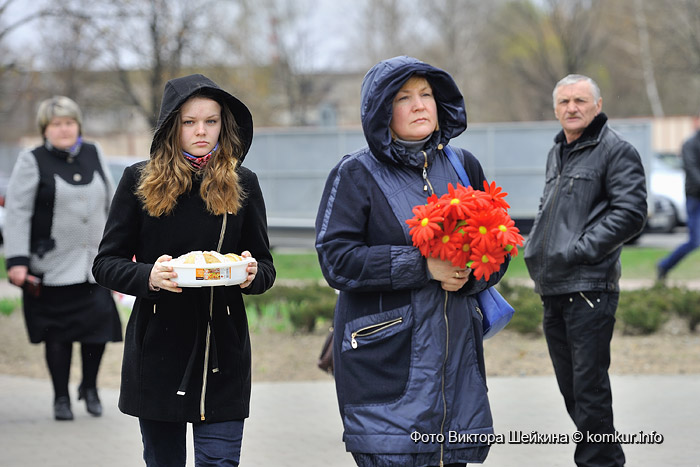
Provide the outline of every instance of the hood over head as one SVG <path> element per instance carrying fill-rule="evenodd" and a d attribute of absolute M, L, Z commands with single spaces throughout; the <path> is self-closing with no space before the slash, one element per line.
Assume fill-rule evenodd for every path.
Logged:
<path fill-rule="evenodd" d="M 253 123 L 251 114 L 247 107 L 239 100 L 221 88 L 210 79 L 200 74 L 195 74 L 169 80 L 165 86 L 159 115 L 150 151 L 152 153 L 156 146 L 165 136 L 167 123 L 187 100 L 195 94 L 215 100 L 221 105 L 229 108 L 235 119 L 239 130 L 239 136 L 243 143 L 244 150 L 240 157 L 240 162 L 242 162 L 252 143 L 253 133 Z"/>
<path fill-rule="evenodd" d="M 394 160 L 391 151 L 392 135 L 389 127 L 393 111 L 392 103 L 395 96 L 406 81 L 414 74 L 425 77 L 431 85 L 438 109 L 439 135 L 431 137 L 429 144 L 447 144 L 449 140 L 461 134 L 467 127 L 467 116 L 463 97 L 452 77 L 446 72 L 412 57 L 398 56 L 380 62 L 370 69 L 363 79 L 361 91 L 361 118 L 364 135 L 373 154 L 381 160 Z"/>

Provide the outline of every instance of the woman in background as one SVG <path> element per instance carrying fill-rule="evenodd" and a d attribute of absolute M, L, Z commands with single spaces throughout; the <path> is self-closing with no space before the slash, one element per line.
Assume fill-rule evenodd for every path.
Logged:
<path fill-rule="evenodd" d="M 97 390 L 97 377 L 106 342 L 121 341 L 121 325 L 118 313 L 110 292 L 96 283 L 91 270 L 106 219 L 113 189 L 100 151 L 97 145 L 82 141 L 82 114 L 77 104 L 67 97 L 58 96 L 42 101 L 38 109 L 37 122 L 44 144 L 20 155 L 13 169 L 6 196 L 7 222 L 4 233 L 6 262 L 9 281 L 23 288 L 23 307 L 29 338 L 32 343 L 45 342 L 45 357 L 54 387 L 54 416 L 57 421 L 74 419 L 68 388 L 73 342 L 81 342 L 82 376 L 77 399 L 84 399 L 89 413 L 100 417 L 102 409 Z"/>

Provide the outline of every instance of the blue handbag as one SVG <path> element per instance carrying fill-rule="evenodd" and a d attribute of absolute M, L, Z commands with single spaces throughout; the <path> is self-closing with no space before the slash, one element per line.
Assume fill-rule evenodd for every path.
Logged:
<path fill-rule="evenodd" d="M 483 318 L 483 338 L 486 339 L 492 337 L 503 329 L 509 322 L 514 314 L 515 310 L 502 296 L 494 287 L 489 287 L 476 295 Z"/>
<path fill-rule="evenodd" d="M 494 336 L 506 326 L 514 314 L 515 310 L 502 296 L 494 287 L 489 287 L 477 294 L 477 298 L 482 316 L 483 330 L 483 338 L 487 339 Z M 448 146 L 444 146 L 444 151 L 459 176 L 460 179 L 465 187 L 470 185 L 469 179 L 463 166 L 452 149 Z"/>

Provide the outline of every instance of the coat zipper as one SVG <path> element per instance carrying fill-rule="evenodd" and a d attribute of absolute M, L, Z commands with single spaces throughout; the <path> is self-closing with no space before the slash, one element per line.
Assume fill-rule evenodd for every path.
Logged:
<path fill-rule="evenodd" d="M 205 344 L 205 349 L 203 373 L 202 389 L 200 399 L 200 415 L 201 421 L 205 421 L 205 399 L 207 383 L 208 369 L 210 349 L 211 329 L 211 320 L 213 316 L 213 302 L 214 290 L 212 286 L 211 291 L 209 309 L 209 319 L 207 324 L 207 328 Z"/>
<path fill-rule="evenodd" d="M 427 172 L 428 164 L 428 159 L 427 154 L 424 150 L 420 152 L 424 155 L 424 164 L 422 172 L 422 175 L 424 182 L 423 192 L 427 192 L 429 188 L 430 190 L 430 194 L 434 193 L 434 190 L 428 178 Z"/>
<path fill-rule="evenodd" d="M 547 238 L 549 235 L 552 221 L 551 214 L 553 210 L 557 200 L 559 191 L 561 187 L 561 167 L 558 175 L 553 196 L 550 203 L 547 214 L 547 224 L 545 230 L 545 234 L 542 241 L 542 245 L 545 246 L 547 243 Z M 545 253 L 544 248 L 541 254 L 540 266 L 546 264 L 545 259 Z M 541 282 L 545 269 L 541 268 L 539 276 Z"/>
<path fill-rule="evenodd" d="M 213 316 L 214 287 L 211 287 L 210 301 L 209 306 L 209 319 L 207 323 L 207 329 L 205 343 L 205 350 L 203 370 L 202 388 L 200 398 L 200 415 L 201 421 L 205 421 L 205 400 L 207 385 L 208 368 L 210 355 L 211 327 Z M 227 224 L 227 213 L 224 213 L 223 216 L 220 236 L 217 248 L 217 252 L 220 252 L 222 246 Z M 218 368 L 214 368 L 213 372 L 218 372 Z"/>
<path fill-rule="evenodd" d="M 443 316 L 445 323 L 446 336 L 445 343 L 445 356 L 443 362 L 441 376 L 441 394 L 443 406 L 443 420 L 442 418 L 440 433 L 444 433 L 447 414 L 447 405 L 445 391 L 445 380 L 446 366 L 449 354 L 449 320 L 447 314 L 447 308 L 449 293 L 445 291 L 445 297 L 443 309 Z M 444 467 L 444 443 L 440 443 L 440 467 Z"/>
<path fill-rule="evenodd" d="M 351 345 L 353 349 L 357 349 L 358 345 L 356 338 L 359 337 L 366 337 L 374 334 L 388 328 L 396 325 L 402 323 L 403 319 L 402 316 L 394 319 L 379 323 L 364 327 L 351 333 Z"/>
<path fill-rule="evenodd" d="M 546 245 L 547 236 L 548 236 L 551 223 L 551 219 L 549 215 L 552 211 L 559 192 L 561 188 L 561 181 L 563 169 L 561 165 L 561 157 L 559 157 L 558 175 L 554 194 L 548 212 L 547 225 L 545 231 L 545 236 L 543 239 L 542 246 Z M 592 141 L 588 141 L 572 149 L 571 153 L 582 150 L 599 142 L 601 138 L 599 137 Z M 543 249 L 540 264 L 545 264 L 545 253 Z M 569 190 L 569 194 L 571 194 L 573 187 L 573 177 L 570 182 Z M 540 271 L 540 280 L 542 279 L 543 271 Z"/>

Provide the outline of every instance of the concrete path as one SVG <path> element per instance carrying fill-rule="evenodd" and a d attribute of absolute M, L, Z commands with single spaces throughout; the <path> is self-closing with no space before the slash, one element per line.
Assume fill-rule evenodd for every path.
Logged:
<path fill-rule="evenodd" d="M 95 418 L 86 413 L 83 403 L 73 399 L 74 422 L 55 422 L 52 417 L 50 380 L 0 375 L 0 467 L 126 467 L 142 465 L 139 426 L 135 418 L 121 414 L 117 408 L 118 390 L 100 389 L 105 411 L 103 417 Z M 246 421 L 241 462 L 243 467 L 353 467 L 354 463 L 341 442 L 342 430 L 332 382 L 253 383 L 250 419 Z M 624 446 L 628 467 L 700 467 L 700 375 L 640 376 L 612 376 L 616 427 L 622 435 L 644 434 L 657 444 L 629 444 Z M 500 467 L 568 467 L 573 465 L 574 443 L 558 444 L 519 444 L 513 441 L 514 434 L 530 435 L 534 432 L 541 437 L 573 436 L 574 427 L 567 415 L 553 376 L 543 377 L 493 377 L 488 380 L 496 434 L 504 437 L 504 442 L 493 446 L 485 464 Z M 19 289 L 0 280 L 0 297 L 19 297 Z M 73 385 L 71 395 L 78 391 Z"/>
<path fill-rule="evenodd" d="M 138 420 L 120 413 L 116 407 L 118 391 L 101 389 L 105 412 L 99 419 L 89 416 L 80 402 L 72 401 L 76 420 L 69 422 L 57 422 L 52 419 L 50 382 L 46 380 L 0 375 L 0 467 L 97 467 L 126 467 L 143 465 Z M 247 467 L 352 467 L 354 463 L 341 442 L 342 429 L 336 404 L 333 383 L 329 382 L 259 383 L 253 385 L 251 415 L 245 426 L 241 465 Z M 661 444 L 629 444 L 624 447 L 630 467 L 700 467 L 700 403 L 700 375 L 672 376 L 613 376 L 616 423 L 619 432 L 627 435 L 643 433 Z M 553 377 L 493 377 L 489 381 L 496 433 L 504 436 L 506 442 L 494 445 L 485 464 L 502 467 L 531 466 L 543 467 L 572 466 L 573 444 L 515 444 L 510 432 L 531 435 L 533 431 L 544 436 L 573 435 L 574 428 L 565 411 Z"/>

